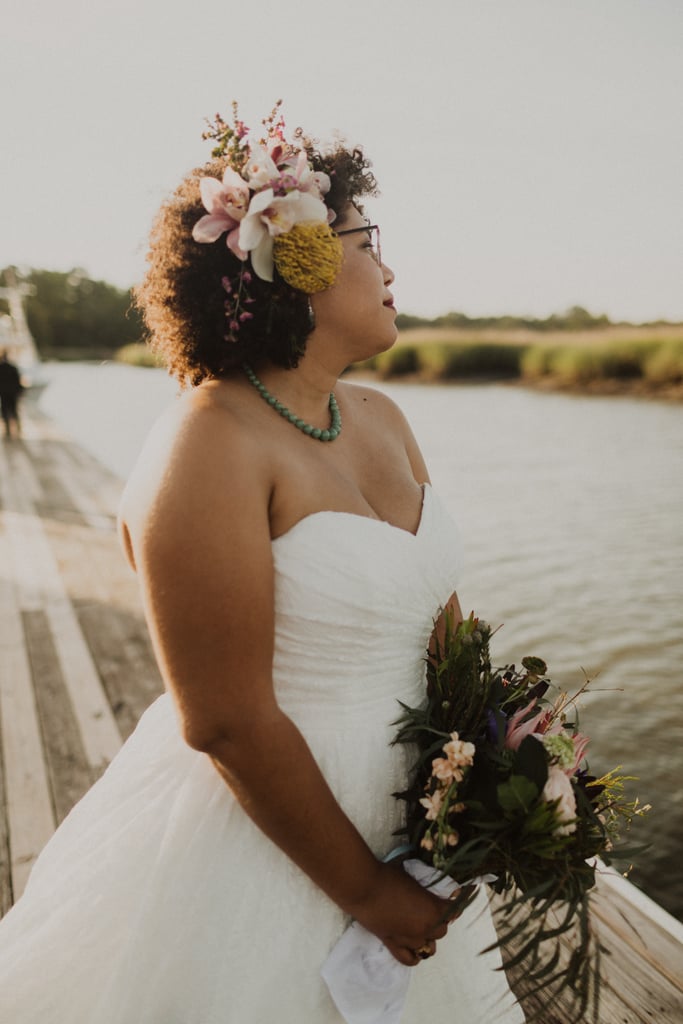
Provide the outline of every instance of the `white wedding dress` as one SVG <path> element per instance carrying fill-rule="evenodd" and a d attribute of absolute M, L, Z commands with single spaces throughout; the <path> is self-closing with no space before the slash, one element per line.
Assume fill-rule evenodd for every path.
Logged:
<path fill-rule="evenodd" d="M 350 922 L 291 861 L 252 824 L 206 757 L 183 744 L 170 698 L 163 695 L 152 705 L 106 773 L 65 820 L 36 863 L 24 896 L 0 924 L 0 1023 L 11 1024 L 343 1024 L 320 976 L 321 964 Z M 276 643 L 274 670 L 279 702 L 302 731 L 337 799 L 379 858 L 399 842 L 392 834 L 401 825 L 403 805 L 391 795 L 404 787 L 410 758 L 407 748 L 390 746 L 400 701 L 416 705 L 423 696 L 424 654 L 434 616 L 453 590 L 460 567 L 460 551 L 453 524 L 432 489 L 426 486 L 421 521 L 416 536 L 384 522 L 349 513 L 321 512 L 310 515 L 273 543 L 276 580 Z M 483 893 L 439 944 L 438 955 L 414 968 L 402 1024 L 514 1023 L 525 1019 L 508 990 L 497 953 L 478 955 L 495 937 Z"/>

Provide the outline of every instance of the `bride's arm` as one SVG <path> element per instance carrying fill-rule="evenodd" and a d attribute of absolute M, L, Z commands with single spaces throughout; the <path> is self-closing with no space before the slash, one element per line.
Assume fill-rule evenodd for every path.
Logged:
<path fill-rule="evenodd" d="M 140 576 L 146 612 L 161 671 L 177 705 L 184 737 L 193 748 L 206 752 L 249 816 L 332 900 L 379 936 L 402 963 L 416 964 L 414 949 L 444 934 L 448 905 L 425 891 L 401 871 L 380 863 L 337 803 L 299 730 L 278 706 L 273 689 L 274 581 L 268 514 L 271 484 L 268 468 L 257 444 L 244 438 L 225 410 L 205 410 L 188 416 L 169 439 L 162 430 L 138 468 L 123 503 L 124 531 Z"/>

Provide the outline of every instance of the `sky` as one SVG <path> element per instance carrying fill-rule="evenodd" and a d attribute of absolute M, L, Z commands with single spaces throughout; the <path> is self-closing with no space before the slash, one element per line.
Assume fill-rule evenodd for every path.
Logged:
<path fill-rule="evenodd" d="M 200 139 L 205 119 L 238 99 L 243 120 L 255 128 L 280 97 L 288 127 L 301 126 L 323 141 L 338 133 L 367 150 L 382 193 L 367 210 L 381 226 L 383 255 L 397 276 L 393 289 L 400 311 L 430 317 L 455 310 L 474 316 L 511 314 L 542 317 L 578 305 L 616 320 L 683 320 L 683 6 L 680 0 L 349 0 L 334 4 L 321 0 L 190 0 L 183 5 L 164 0 L 0 0 L 0 264 L 60 270 L 82 267 L 91 276 L 126 288 L 143 276 L 146 239 L 156 208 L 187 171 L 209 158 L 210 145 Z"/>

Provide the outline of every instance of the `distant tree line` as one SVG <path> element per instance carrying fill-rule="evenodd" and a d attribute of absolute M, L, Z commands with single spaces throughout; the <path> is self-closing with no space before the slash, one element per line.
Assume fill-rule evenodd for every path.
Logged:
<path fill-rule="evenodd" d="M 607 315 L 593 315 L 581 306 L 573 306 L 562 314 L 555 314 L 543 319 L 505 315 L 497 317 L 470 317 L 463 313 L 453 312 L 431 319 L 405 314 L 399 314 L 396 319 L 397 327 L 402 330 L 431 327 L 480 330 L 485 329 L 505 330 L 524 329 L 542 332 L 555 331 L 579 331 L 604 328 L 613 324 Z M 642 326 L 656 326 L 655 322 Z"/>
<path fill-rule="evenodd" d="M 123 290 L 103 281 L 91 280 L 81 268 L 63 272 L 34 269 L 21 274 L 22 282 L 32 286 L 32 292 L 24 299 L 28 323 L 39 351 L 45 357 L 85 357 L 89 355 L 106 356 L 126 345 L 141 341 L 145 333 L 140 314 L 133 304 L 130 290 Z M 562 314 L 555 314 L 543 319 L 513 316 L 471 317 L 459 312 L 451 312 L 432 319 L 406 314 L 399 314 L 396 321 L 399 329 L 424 328 L 438 328 L 482 330 L 490 329 L 501 330 L 527 329 L 540 332 L 589 330 L 604 328 L 612 323 L 606 315 L 593 315 L 581 306 L 574 306 Z M 0 312 L 8 312 L 7 303 L 0 299 Z M 0 274 L 0 284 L 4 284 L 4 269 Z"/>
<path fill-rule="evenodd" d="M 144 332 L 139 312 L 132 306 L 131 292 L 101 281 L 92 280 L 80 269 L 64 272 L 33 269 L 20 275 L 22 283 L 31 286 L 31 291 L 24 299 L 27 321 L 39 352 L 45 357 L 65 355 L 110 354 L 123 345 L 141 340 Z M 0 311 L 8 312 L 7 303 L 0 300 Z M 0 284 L 4 285 L 4 271 L 0 271 Z"/>

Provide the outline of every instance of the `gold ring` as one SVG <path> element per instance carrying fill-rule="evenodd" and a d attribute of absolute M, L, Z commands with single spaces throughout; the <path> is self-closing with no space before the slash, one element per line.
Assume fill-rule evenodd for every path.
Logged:
<path fill-rule="evenodd" d="M 414 951 L 415 955 L 419 958 L 423 960 L 427 959 L 434 955 L 434 953 L 437 951 L 431 947 L 429 943 L 426 943 Z"/>

